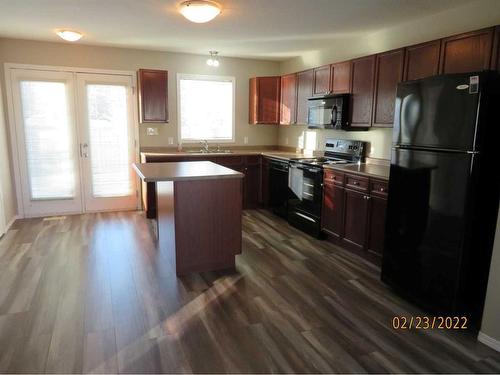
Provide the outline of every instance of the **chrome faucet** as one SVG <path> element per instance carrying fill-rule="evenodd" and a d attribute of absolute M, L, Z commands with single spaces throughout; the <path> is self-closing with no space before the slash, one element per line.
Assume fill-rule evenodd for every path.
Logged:
<path fill-rule="evenodd" d="M 209 148 L 208 141 L 206 140 L 204 140 L 200 142 L 202 146 L 202 152 L 207 152 L 207 153 L 209 152 Z"/>

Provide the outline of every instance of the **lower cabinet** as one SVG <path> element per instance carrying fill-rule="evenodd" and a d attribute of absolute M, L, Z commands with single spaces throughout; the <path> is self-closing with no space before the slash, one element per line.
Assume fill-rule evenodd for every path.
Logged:
<path fill-rule="evenodd" d="M 344 240 L 347 241 L 354 246 L 360 249 L 364 248 L 366 241 L 366 231 L 368 219 L 368 205 L 367 194 L 349 189 L 345 189 L 345 210 L 344 233 Z"/>
<path fill-rule="evenodd" d="M 262 201 L 261 184 L 261 155 L 251 155 L 243 156 L 239 155 L 213 156 L 177 156 L 147 155 L 141 155 L 141 162 L 168 162 L 191 161 L 210 161 L 238 171 L 245 175 L 243 185 L 243 208 L 246 209 L 259 207 Z M 146 212 L 146 218 L 156 218 L 156 188 L 155 183 L 143 183 L 142 188 L 143 206 Z"/>
<path fill-rule="evenodd" d="M 333 170 L 325 170 L 323 194 L 322 229 L 333 241 L 362 255 L 373 261 L 378 262 L 382 256 L 384 242 L 386 206 L 388 189 L 388 181 L 351 174 L 346 174 Z"/>

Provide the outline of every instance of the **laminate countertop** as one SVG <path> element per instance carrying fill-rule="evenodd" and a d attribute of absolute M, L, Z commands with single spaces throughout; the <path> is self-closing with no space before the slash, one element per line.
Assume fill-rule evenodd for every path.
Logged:
<path fill-rule="evenodd" d="M 145 151 L 141 152 L 141 155 L 146 156 L 155 156 L 176 157 L 180 157 L 185 158 L 194 157 L 198 158 L 201 156 L 208 157 L 206 158 L 215 157 L 245 156 L 260 155 L 284 160 L 288 160 L 309 157 L 313 156 L 307 156 L 301 153 L 297 153 L 288 151 L 270 150 L 235 150 L 231 152 L 211 152 L 207 153 L 199 152 L 169 152 Z"/>
<path fill-rule="evenodd" d="M 243 178 L 244 174 L 209 161 L 194 161 L 184 162 L 155 163 L 134 163 L 133 166 L 140 178 L 146 182 L 173 181 L 199 180 L 214 179 L 237 178 Z"/>
<path fill-rule="evenodd" d="M 364 163 L 359 164 L 335 165 L 325 165 L 324 168 L 338 170 L 347 173 L 353 173 L 362 175 L 372 177 L 388 180 L 390 172 L 390 166 L 386 165 L 372 164 Z"/>

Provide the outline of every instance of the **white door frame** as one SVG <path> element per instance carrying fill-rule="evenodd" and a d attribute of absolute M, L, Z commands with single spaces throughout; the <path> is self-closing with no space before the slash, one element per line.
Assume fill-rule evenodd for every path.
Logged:
<path fill-rule="evenodd" d="M 134 71 L 112 70 L 59 66 L 37 65 L 28 64 L 4 63 L 7 104 L 7 115 L 9 126 L 10 140 L 12 155 L 17 203 L 17 208 L 20 218 L 26 217 L 26 210 L 24 206 L 21 186 L 20 161 L 19 162 L 20 151 L 18 147 L 18 136 L 16 130 L 16 126 L 12 87 L 13 83 L 11 75 L 12 70 L 18 69 L 40 71 L 50 71 L 69 72 L 75 74 L 80 73 L 84 73 L 131 76 L 133 82 L 132 97 L 133 103 L 137 103 L 137 88 L 136 74 Z M 138 110 L 137 105 L 132 105 L 134 127 L 135 131 L 134 137 L 135 139 L 135 158 L 139 161 L 139 131 Z M 140 209 L 140 203 L 139 194 L 140 184 L 138 178 L 136 178 L 136 187 L 138 198 L 137 200 L 138 204 L 137 209 Z"/>

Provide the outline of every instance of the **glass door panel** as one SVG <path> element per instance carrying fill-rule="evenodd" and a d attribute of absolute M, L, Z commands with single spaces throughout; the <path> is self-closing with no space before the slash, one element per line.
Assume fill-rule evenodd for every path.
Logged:
<path fill-rule="evenodd" d="M 135 160 L 133 117 L 131 94 L 132 81 L 130 77 L 109 75 L 91 74 L 78 74 L 78 93 L 81 103 L 80 116 L 82 127 L 80 134 L 83 142 L 83 151 L 82 166 L 84 173 L 82 184 L 85 191 L 85 206 L 88 211 L 125 209 L 133 209 L 137 207 L 137 199 L 136 195 L 137 183 L 131 165 Z"/>
<path fill-rule="evenodd" d="M 76 126 L 74 119 L 74 96 L 73 77 L 71 73 L 14 69 L 11 71 L 13 87 L 13 103 L 16 121 L 16 132 L 18 144 L 21 180 L 22 200 L 26 216 L 38 216 L 46 214 L 51 214 L 73 212 L 81 212 L 82 205 L 79 184 L 79 170 L 77 148 L 78 144 Z"/>

